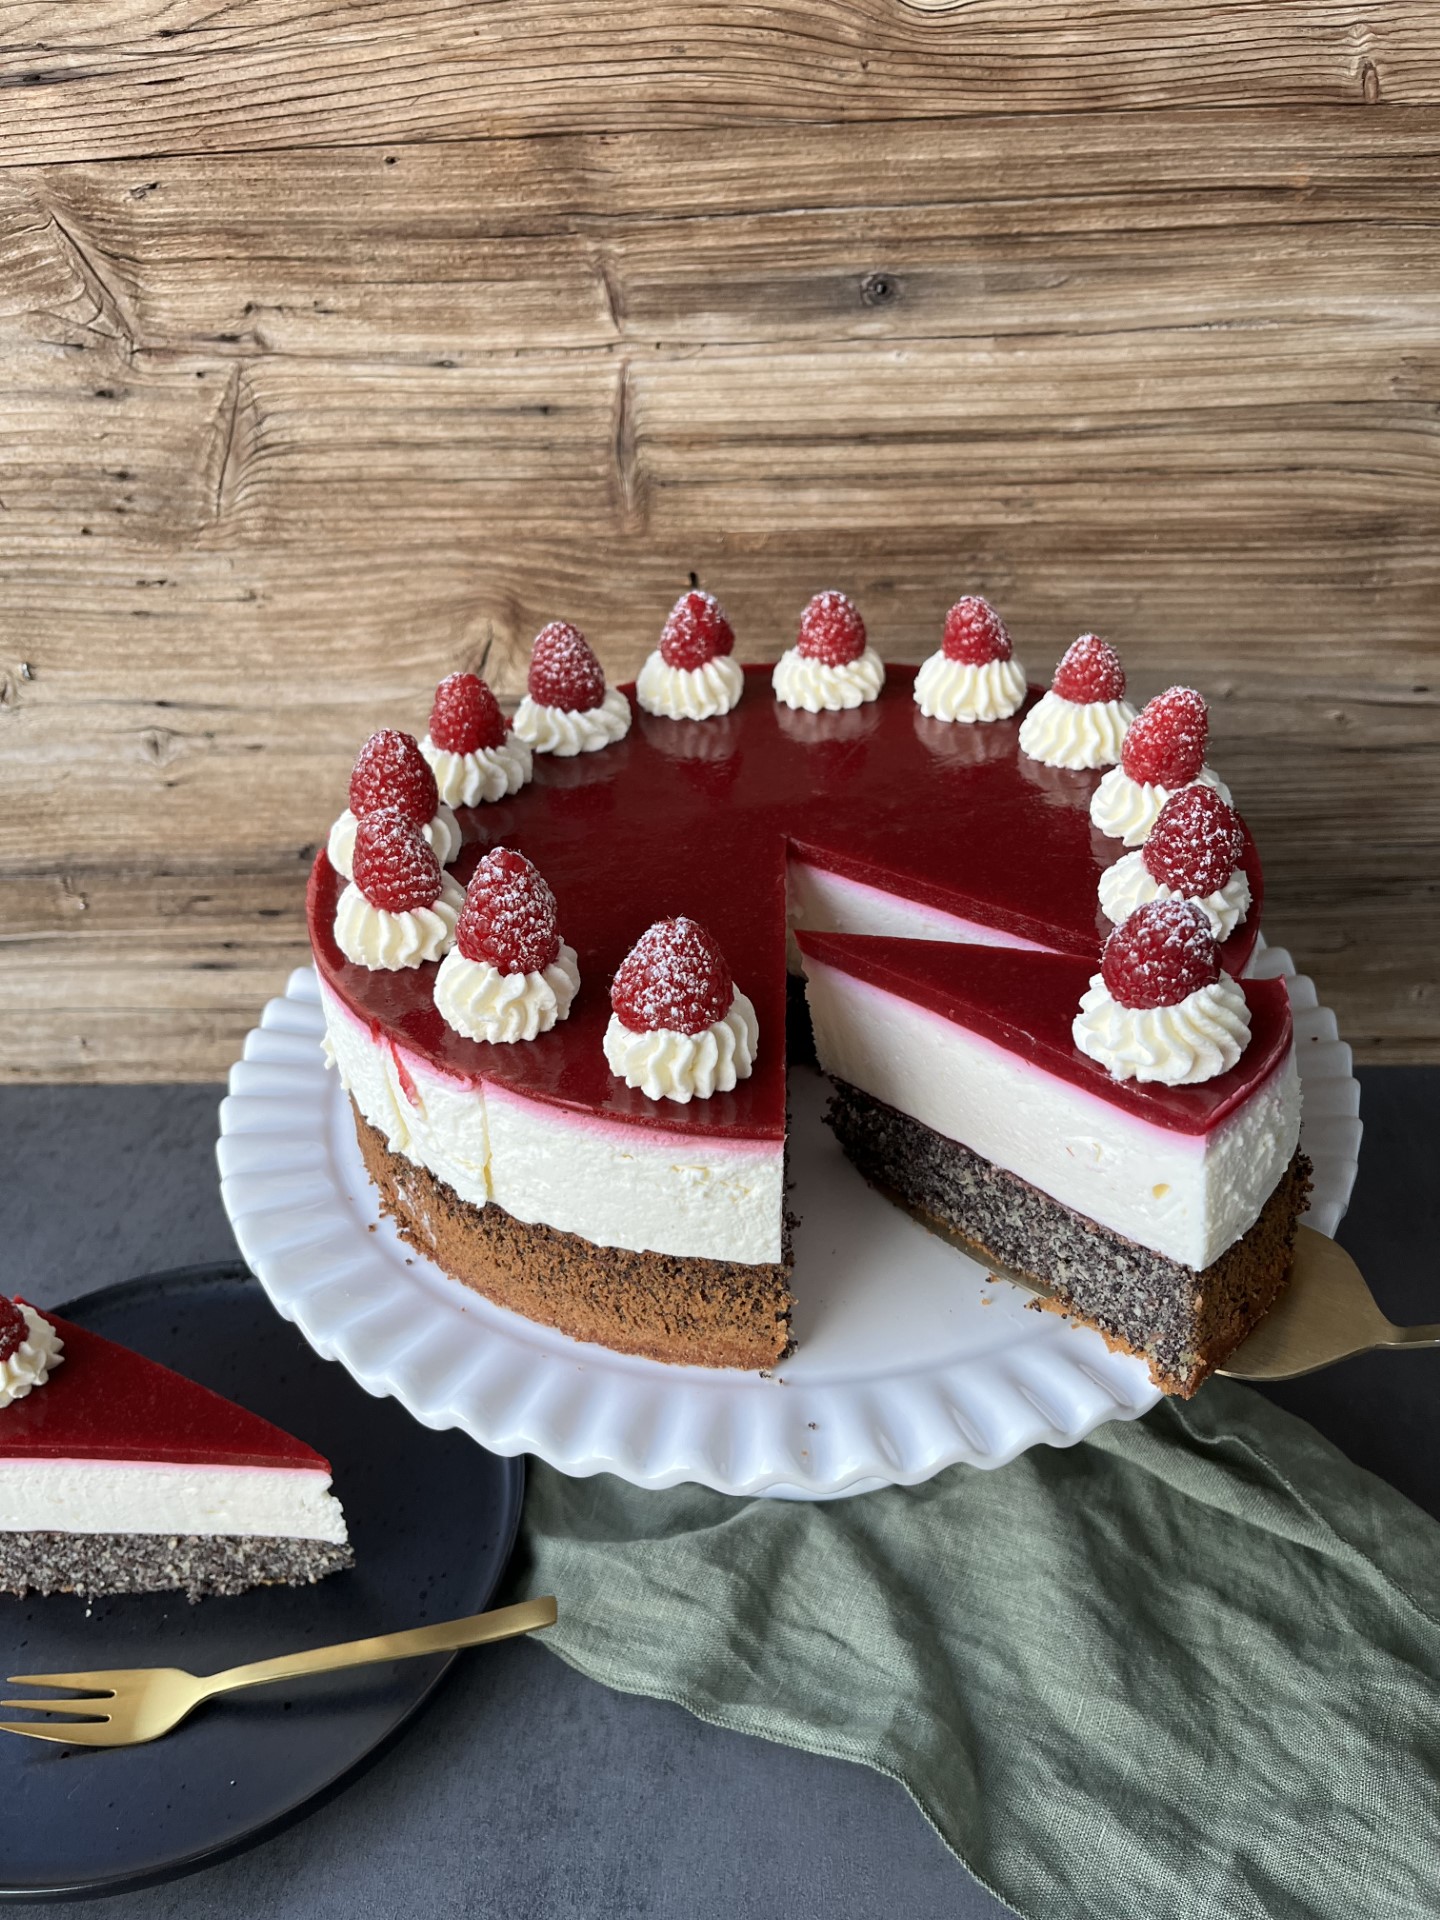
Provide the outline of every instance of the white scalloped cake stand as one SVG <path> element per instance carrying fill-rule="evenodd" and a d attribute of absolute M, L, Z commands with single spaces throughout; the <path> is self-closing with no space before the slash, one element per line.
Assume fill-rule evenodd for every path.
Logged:
<path fill-rule="evenodd" d="M 221 1192 L 242 1252 L 281 1314 L 376 1396 L 392 1395 L 431 1428 L 460 1427 L 498 1454 L 533 1453 L 572 1476 L 611 1472 L 647 1488 L 696 1481 L 730 1494 L 822 1498 L 923 1481 L 954 1462 L 995 1468 L 1037 1443 L 1071 1445 L 1103 1421 L 1137 1417 L 1160 1397 L 1139 1360 L 1109 1351 L 1099 1335 L 1027 1306 L 1028 1295 L 989 1276 L 871 1191 L 848 1165 L 821 1120 L 825 1083 L 804 1068 L 791 1072 L 793 1203 L 802 1220 L 796 1236 L 796 1352 L 772 1376 L 667 1366 L 577 1342 L 489 1303 L 410 1250 L 380 1213 L 356 1146 L 347 1099 L 321 1057 L 323 1021 L 314 974 L 299 969 L 248 1037 L 221 1107 Z M 1304 1090 L 1306 1147 L 1316 1167 L 1310 1224 L 1332 1234 L 1349 1200 L 1359 1143 L 1358 1086 L 1332 1016 L 1279 948 L 1259 953 L 1253 972 L 1289 977 Z"/>

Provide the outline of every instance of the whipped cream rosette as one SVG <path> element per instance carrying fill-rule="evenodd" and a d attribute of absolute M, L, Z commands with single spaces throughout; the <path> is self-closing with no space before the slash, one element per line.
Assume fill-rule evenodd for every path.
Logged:
<path fill-rule="evenodd" d="M 947 612 L 941 647 L 921 664 L 914 683 L 914 700 L 925 718 L 970 724 L 1008 718 L 1023 705 L 1027 689 L 1024 669 L 1014 657 L 1008 633 L 992 607 L 982 597 L 964 596 Z"/>
<path fill-rule="evenodd" d="M 772 685 L 776 699 L 791 709 L 814 713 L 851 709 L 876 700 L 884 682 L 884 665 L 878 652 L 868 644 L 865 623 L 853 601 L 840 591 L 828 590 L 815 595 L 802 612 L 796 645 L 783 654 L 773 670 Z"/>
<path fill-rule="evenodd" d="M 1252 899 L 1248 878 L 1239 863 L 1244 838 L 1237 813 L 1213 788 L 1196 784 L 1169 795 L 1145 844 L 1101 873 L 1099 888 L 1100 906 L 1110 920 L 1120 925 L 1138 908 L 1156 900 L 1184 899 L 1201 910 L 1216 941 L 1223 941 L 1245 920 Z"/>
<path fill-rule="evenodd" d="M 533 642 L 526 693 L 514 718 L 513 733 L 536 753 L 549 753 L 561 758 L 598 751 L 622 739 L 629 730 L 632 717 L 629 700 L 618 688 L 607 688 L 604 671 L 581 631 L 570 623 L 554 621 L 543 628 Z"/>
<path fill-rule="evenodd" d="M 1119 764 L 1104 775 L 1091 800 L 1090 821 L 1100 832 L 1133 848 L 1144 843 L 1172 792 L 1195 783 L 1211 788 L 1229 803 L 1230 793 L 1205 762 L 1208 733 L 1208 708 L 1202 696 L 1193 689 L 1176 686 L 1150 700 L 1124 736 Z"/>
<path fill-rule="evenodd" d="M 444 869 L 459 853 L 463 838 L 451 807 L 441 799 L 433 773 L 413 736 L 394 729 L 383 729 L 370 736 L 357 757 L 350 779 L 347 808 L 331 826 L 326 852 L 333 868 L 347 879 L 353 878 L 353 861 L 358 820 L 366 814 L 385 808 L 396 809 L 416 826 Z"/>
<path fill-rule="evenodd" d="M 611 989 L 612 1014 L 603 1040 L 605 1055 L 612 1072 L 650 1098 L 687 1102 L 730 1090 L 752 1073 L 758 1047 L 758 1024 L 752 1002 L 735 987 L 725 958 L 712 936 L 694 920 L 681 916 L 654 923 L 637 941 L 617 971 Z"/>
<path fill-rule="evenodd" d="M 1217 946 L 1205 913 L 1187 900 L 1156 901 L 1137 908 L 1109 937 L 1101 954 L 1101 968 L 1082 997 L 1073 1028 L 1074 1045 L 1117 1079 L 1176 1086 L 1196 1085 L 1231 1070 L 1238 1062 L 1250 1038 L 1250 1010 L 1241 986 L 1221 970 Z"/>
<path fill-rule="evenodd" d="M 531 777 L 534 762 L 529 746 L 509 729 L 493 693 L 484 680 L 472 673 L 461 672 L 448 675 L 436 688 L 428 730 L 418 747 L 434 774 L 441 802 L 450 808 L 494 803 L 519 791 Z"/>
<path fill-rule="evenodd" d="M 567 1018 L 580 983 L 577 955 L 558 935 L 555 895 L 531 862 L 513 848 L 495 847 L 481 859 L 470 883 L 456 929 L 455 944 L 440 964 L 434 987 L 435 1005 L 449 1026 L 469 1039 L 501 1044 L 531 1041 Z"/>
<path fill-rule="evenodd" d="M 25 1397 L 35 1389 L 43 1386 L 51 1373 L 63 1360 L 63 1342 L 56 1330 L 38 1311 L 23 1301 L 0 1297 L 0 1411 Z"/>
<path fill-rule="evenodd" d="M 396 807 L 360 815 L 355 839 L 353 873 L 336 906 L 334 936 L 341 951 L 352 963 L 372 970 L 399 971 L 439 960 L 450 945 L 465 896 L 457 881 L 444 872 L 420 828 Z"/>
<path fill-rule="evenodd" d="M 1116 764 L 1120 758 L 1124 739 L 1136 713 L 1125 697 L 1127 681 L 1117 653 L 1095 634 L 1084 634 L 1072 644 L 1060 661 L 1048 690 L 1026 716 L 1020 728 L 1019 744 L 1025 755 L 1047 766 L 1070 769 L 1098 769 Z"/>
<path fill-rule="evenodd" d="M 725 715 L 736 705 L 744 689 L 744 673 L 734 656 L 734 633 L 729 619 L 714 596 L 696 588 L 679 599 L 667 617 L 657 649 L 647 657 L 636 680 L 636 700 L 644 710 L 660 718 L 702 720 Z"/>

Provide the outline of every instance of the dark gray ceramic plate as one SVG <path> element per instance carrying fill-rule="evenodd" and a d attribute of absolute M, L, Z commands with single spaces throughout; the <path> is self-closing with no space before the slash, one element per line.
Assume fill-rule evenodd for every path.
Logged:
<path fill-rule="evenodd" d="M 509 1558 L 521 1509 L 523 1463 L 487 1454 L 461 1433 L 428 1431 L 393 1401 L 370 1398 L 341 1367 L 322 1361 L 272 1309 L 257 1282 L 237 1265 L 178 1271 L 93 1293 L 59 1311 L 229 1396 L 314 1445 L 330 1459 L 356 1553 L 356 1568 L 305 1589 L 274 1588 L 190 1606 L 182 1596 L 138 1596 L 87 1605 L 73 1596 L 0 1598 L 0 1675 L 18 1672 L 168 1664 L 203 1673 L 282 1652 L 455 1617 L 485 1609 Z M 457 1655 L 397 1663 L 262 1689 L 207 1706 L 174 1733 L 148 1746 L 106 1751 L 71 1749 L 0 1734 L 0 1805 L 5 1809 L 0 1900 L 97 1893 L 166 1879 L 248 1845 L 294 1819 L 374 1755 L 419 1710 Z"/>

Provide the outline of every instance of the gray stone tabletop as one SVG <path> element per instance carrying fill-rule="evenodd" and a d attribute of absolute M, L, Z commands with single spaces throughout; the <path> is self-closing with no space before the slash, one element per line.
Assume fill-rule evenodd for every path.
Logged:
<path fill-rule="evenodd" d="M 992 1920 L 1006 1911 L 966 1876 L 898 1785 L 858 1767 L 764 1744 L 701 1724 L 676 1707 L 615 1695 L 569 1670 L 535 1643 L 513 1643 L 463 1658 L 433 1704 L 369 1771 L 295 1827 L 249 1852 L 166 1887 L 113 1897 L 97 1910 L 124 1920 L 243 1915 L 249 1920 L 442 1920 L 485 1913 L 501 1920 L 717 1920 L 904 1915 L 909 1920 Z M 218 1087 L 0 1088 L 0 1164 L 4 1169 L 0 1286 L 47 1304 L 147 1272 L 235 1257 L 234 1243 L 219 1202 L 213 1158 Z M 1440 1185 L 1432 1170 L 1440 1126 L 1440 1069 L 1380 1068 L 1361 1073 L 1366 1137 L 1356 1198 L 1341 1234 L 1395 1320 L 1440 1319 Z M 1440 1518 L 1440 1488 L 1433 1467 L 1440 1428 L 1440 1354 L 1375 1355 L 1274 1390 L 1274 1397 Z"/>

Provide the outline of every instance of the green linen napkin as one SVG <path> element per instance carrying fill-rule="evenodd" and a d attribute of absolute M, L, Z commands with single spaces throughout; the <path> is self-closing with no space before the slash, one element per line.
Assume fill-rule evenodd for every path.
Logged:
<path fill-rule="evenodd" d="M 612 1687 L 678 1702 L 706 1721 L 873 1767 L 901 1781 L 945 1842 L 981 1882 L 1028 1920 L 1078 1914 L 1123 1920 L 1419 1920 L 1440 1910 L 1440 1532 L 1411 1503 L 1254 1392 L 1215 1380 L 1191 1403 L 1167 1402 L 1141 1422 L 1106 1425 L 1071 1450 L 1035 1449 L 997 1472 L 954 1467 L 924 1486 L 814 1504 L 731 1498 L 693 1487 L 646 1493 L 609 1476 L 574 1481 L 533 1463 L 516 1575 L 523 1590 L 560 1596 L 560 1621 L 543 1640 L 576 1668 Z"/>

